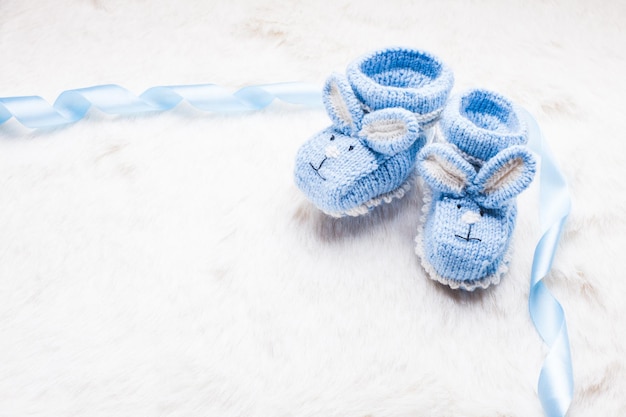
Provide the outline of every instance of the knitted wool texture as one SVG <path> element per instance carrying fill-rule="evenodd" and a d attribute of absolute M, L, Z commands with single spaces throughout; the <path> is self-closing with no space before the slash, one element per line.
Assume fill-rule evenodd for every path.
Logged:
<path fill-rule="evenodd" d="M 356 94 L 357 98 L 371 110 L 376 110 L 391 107 L 400 107 L 415 113 L 422 124 L 428 124 L 436 120 L 445 105 L 454 82 L 453 74 L 450 68 L 433 55 L 423 51 L 403 48 L 391 48 L 370 53 L 355 60 L 348 66 L 346 75 Z"/>
<path fill-rule="evenodd" d="M 440 114 L 453 84 L 452 71 L 434 56 L 417 50 L 393 48 L 374 52 L 351 63 L 348 68 L 348 77 L 333 73 L 327 81 L 323 91 L 324 104 L 333 124 L 315 135 L 302 145 L 296 157 L 295 183 L 319 209 L 334 217 L 363 215 L 377 205 L 403 196 L 408 187 L 409 177 L 413 170 L 417 153 L 424 145 L 430 132 L 426 130 Z"/>
<path fill-rule="evenodd" d="M 475 158 L 480 161 L 485 161 L 509 146 L 527 144 L 527 134 L 526 127 L 519 117 L 514 104 L 505 97 L 494 92 L 479 89 L 473 90 L 451 97 L 443 112 L 440 122 L 440 126 L 443 136 L 449 143 L 453 144 L 468 156 L 468 159 Z"/>
<path fill-rule="evenodd" d="M 427 145 L 418 156 L 417 167 L 424 181 L 431 189 L 432 197 L 426 208 L 425 222 L 418 234 L 416 250 L 431 278 L 455 288 L 470 290 L 487 287 L 500 281 L 500 276 L 507 269 L 505 264 L 515 226 L 517 211 L 515 197 L 531 184 L 536 168 L 535 159 L 525 145 L 527 139 L 526 130 L 515 111 L 515 106 L 502 96 L 482 90 L 474 90 L 451 99 L 443 113 L 441 123 L 443 135 L 450 142 Z"/>

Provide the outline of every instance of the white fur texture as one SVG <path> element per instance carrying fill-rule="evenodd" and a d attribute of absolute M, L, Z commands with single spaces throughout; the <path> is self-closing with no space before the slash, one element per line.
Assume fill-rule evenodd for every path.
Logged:
<path fill-rule="evenodd" d="M 414 188 L 402 199 L 380 206 L 366 217 L 334 219 L 317 212 L 292 183 L 295 150 L 310 135 L 329 123 L 324 111 L 279 104 L 258 113 L 227 115 L 205 114 L 183 105 L 165 114 L 118 118 L 94 112 L 74 126 L 45 133 L 29 131 L 13 121 L 0 126 L 0 416 L 171 416 L 514 417 L 543 416 L 535 389 L 546 350 L 532 325 L 527 308 L 530 267 L 538 234 L 537 183 L 519 198 L 518 224 L 511 268 L 498 286 L 469 294 L 448 289 L 426 278 L 413 249 L 422 200 Z M 569 416 L 626 416 L 626 283 L 622 253 L 626 244 L 625 133 L 626 3 L 618 1 L 354 1 L 287 2 L 275 0 L 254 1 L 3 0 L 0 4 L 0 96 L 39 94 L 52 102 L 62 90 L 115 82 L 137 93 L 151 86 L 210 82 L 233 88 L 251 84 L 301 80 L 320 84 L 331 71 L 344 71 L 347 63 L 362 53 L 388 45 L 420 47 L 441 56 L 456 72 L 455 92 L 468 87 L 487 87 L 510 97 L 536 115 L 570 182 L 574 207 L 548 284 L 565 308 L 571 340 L 576 390 Z"/>

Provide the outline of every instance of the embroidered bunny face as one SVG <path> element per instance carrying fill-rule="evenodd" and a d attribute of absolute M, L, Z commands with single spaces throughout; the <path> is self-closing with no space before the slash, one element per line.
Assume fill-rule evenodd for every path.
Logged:
<path fill-rule="evenodd" d="M 413 114 L 406 110 L 397 108 L 380 110 L 366 114 L 343 76 L 333 75 L 327 81 L 324 90 L 324 104 L 334 124 L 314 135 L 299 150 L 296 158 L 295 175 L 296 184 L 317 207 L 329 214 L 335 216 L 364 214 L 367 210 L 364 205 L 371 204 L 373 200 L 402 186 L 413 168 L 416 154 L 426 140 Z"/>
<path fill-rule="evenodd" d="M 530 184 L 535 172 L 535 162 L 531 153 L 523 146 L 512 146 L 498 153 L 478 169 L 466 161 L 450 145 L 436 144 L 425 147 L 418 156 L 418 169 L 424 180 L 434 191 L 427 221 L 424 227 L 425 256 L 438 274 L 445 279 L 475 284 L 492 278 L 497 272 L 505 256 L 515 226 L 516 206 L 514 198 Z"/>
<path fill-rule="evenodd" d="M 336 190 L 341 194 L 341 188 L 356 181 L 359 177 L 369 174 L 378 168 L 378 160 L 375 154 L 358 138 L 343 134 L 335 129 L 330 127 L 313 136 L 301 149 L 298 155 L 298 163 L 300 170 L 296 171 L 296 176 L 301 175 L 300 179 L 311 177 L 311 172 L 316 173 L 309 181 L 322 189 L 324 194 L 328 194 Z"/>

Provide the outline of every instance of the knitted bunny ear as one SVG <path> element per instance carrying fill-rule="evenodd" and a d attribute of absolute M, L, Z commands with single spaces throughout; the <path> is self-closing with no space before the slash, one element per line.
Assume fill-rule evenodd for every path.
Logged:
<path fill-rule="evenodd" d="M 536 169 L 536 163 L 534 157 L 526 147 L 517 145 L 509 147 L 501 151 L 483 165 L 473 181 L 479 192 L 478 199 L 483 206 L 489 208 L 496 208 L 501 207 L 509 200 L 515 197 L 529 186 L 533 179 Z"/>
<path fill-rule="evenodd" d="M 409 148 L 420 135 L 421 129 L 413 113 L 401 108 L 392 108 L 375 111 L 364 116 L 362 124 L 362 128 L 359 135 L 372 150 L 388 155 L 394 155 Z"/>
<path fill-rule="evenodd" d="M 349 135 L 354 135 L 359 131 L 364 113 L 359 102 L 345 76 L 335 73 L 334 72 L 327 80 L 324 86 L 323 93 L 323 101 L 328 114 L 333 122 L 335 128 L 342 133 Z"/>
<path fill-rule="evenodd" d="M 471 182 L 475 175 L 475 169 L 447 144 L 431 144 L 424 147 L 417 157 L 417 168 L 421 176 L 432 188 L 445 194 L 448 194 L 454 197 L 460 197 L 464 195 L 466 186 Z"/>

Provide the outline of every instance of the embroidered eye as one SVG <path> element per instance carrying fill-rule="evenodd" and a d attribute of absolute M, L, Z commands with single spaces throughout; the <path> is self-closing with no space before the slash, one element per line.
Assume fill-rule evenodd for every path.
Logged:
<path fill-rule="evenodd" d="M 481 208 L 479 212 L 479 213 L 481 217 L 484 215 L 484 212 Z"/>
<path fill-rule="evenodd" d="M 460 209 L 462 207 L 461 204 L 457 204 L 457 208 Z"/>
<path fill-rule="evenodd" d="M 348 151 L 352 151 L 354 148 L 353 144 L 352 146 L 351 144 L 348 149 Z"/>
<path fill-rule="evenodd" d="M 333 135 L 331 135 L 330 140 L 330 141 L 334 141 L 335 140 L 335 136 Z"/>

